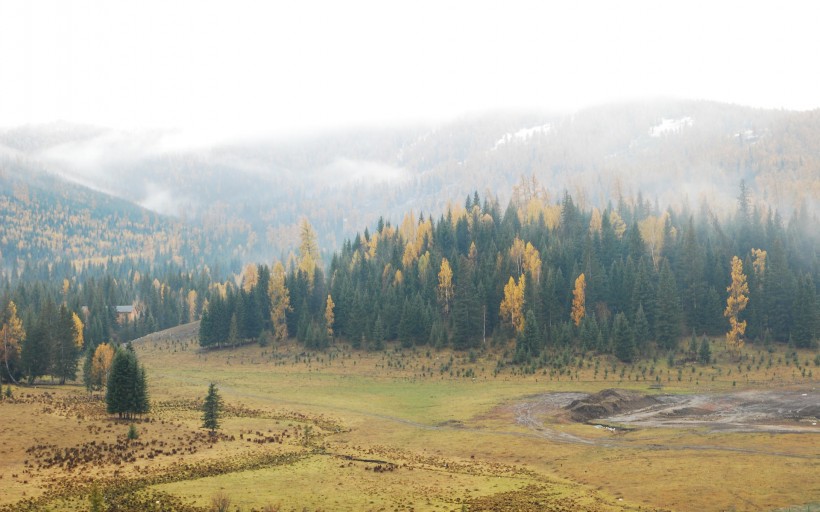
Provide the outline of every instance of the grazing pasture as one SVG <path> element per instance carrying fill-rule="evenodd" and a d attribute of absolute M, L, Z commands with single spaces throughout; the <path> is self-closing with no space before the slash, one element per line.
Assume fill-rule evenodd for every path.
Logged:
<path fill-rule="evenodd" d="M 12 398 L 0 402 L 0 510 L 88 510 L 91 492 L 101 491 L 108 510 L 208 511 L 217 494 L 231 502 L 229 510 L 544 510 L 548 511 L 695 510 L 815 510 L 820 498 L 820 430 L 817 421 L 819 398 L 814 353 L 748 348 L 740 362 L 727 358 L 719 342 L 712 342 L 719 361 L 707 366 L 661 360 L 625 365 L 604 357 L 568 358 L 546 369 L 532 371 L 502 364 L 504 346 L 468 354 L 422 347 L 369 353 L 338 346 L 324 353 L 306 352 L 295 344 L 202 352 L 195 341 L 195 324 L 157 333 L 134 343 L 147 372 L 153 412 L 133 422 L 120 422 L 106 414 L 102 398 L 74 385 L 12 388 Z M 210 382 L 215 382 L 225 403 L 219 432 L 213 437 L 202 426 L 201 406 Z M 580 421 L 567 406 L 575 400 L 600 400 L 582 409 L 603 412 Z M 594 394 L 610 387 L 630 392 Z M 137 439 L 127 438 L 131 423 L 136 428 Z"/>

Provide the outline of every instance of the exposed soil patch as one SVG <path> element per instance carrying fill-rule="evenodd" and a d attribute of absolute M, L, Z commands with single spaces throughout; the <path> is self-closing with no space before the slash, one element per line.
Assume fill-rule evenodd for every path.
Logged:
<path fill-rule="evenodd" d="M 547 437 L 572 442 L 588 443 L 593 441 L 552 431 L 539 418 L 547 417 L 555 420 L 568 417 L 577 422 L 613 425 L 628 428 L 683 428 L 687 427 L 704 428 L 714 431 L 787 433 L 809 433 L 820 434 L 820 393 L 815 389 L 785 390 L 751 390 L 731 393 L 680 395 L 646 395 L 636 391 L 608 389 L 592 395 L 577 393 L 550 393 L 529 398 L 516 406 L 516 420 Z"/>
<path fill-rule="evenodd" d="M 606 389 L 597 393 L 572 401 L 566 408 L 569 412 L 572 419 L 578 422 L 587 422 L 594 419 L 606 418 L 613 415 L 653 406 L 659 403 L 656 398 L 635 391 L 614 389 Z"/>
<path fill-rule="evenodd" d="M 814 389 L 806 390 L 746 391 L 722 394 L 671 395 L 657 397 L 657 403 L 648 407 L 619 412 L 606 417 L 607 421 L 641 427 L 706 427 L 712 430 L 727 430 L 739 432 L 764 432 L 819 433 L 818 420 L 820 413 L 820 394 Z"/>

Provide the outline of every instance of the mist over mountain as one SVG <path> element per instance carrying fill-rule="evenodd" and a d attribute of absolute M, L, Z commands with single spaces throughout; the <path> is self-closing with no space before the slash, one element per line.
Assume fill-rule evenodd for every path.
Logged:
<path fill-rule="evenodd" d="M 225 253 L 236 259 L 265 261 L 286 255 L 297 242 L 299 220 L 306 216 L 316 229 L 323 252 L 337 249 L 343 240 L 382 218 L 397 223 L 408 212 L 437 216 L 475 190 L 505 204 L 521 176 L 533 176 L 549 191 L 551 201 L 559 201 L 566 190 L 582 207 L 634 202 L 639 195 L 662 209 L 670 206 L 696 212 L 705 201 L 718 214 L 733 213 L 740 182 L 746 182 L 754 205 L 775 209 L 786 218 L 798 207 L 811 216 L 820 210 L 820 112 L 774 111 L 701 101 L 657 101 L 603 105 L 566 115 L 543 112 L 495 112 L 469 116 L 435 126 L 367 128 L 306 136 L 202 145 L 174 131 L 132 132 L 65 124 L 21 128 L 0 132 L 0 170 L 13 168 L 55 174 L 61 178 L 115 196 L 198 229 L 215 238 L 230 237 Z"/>

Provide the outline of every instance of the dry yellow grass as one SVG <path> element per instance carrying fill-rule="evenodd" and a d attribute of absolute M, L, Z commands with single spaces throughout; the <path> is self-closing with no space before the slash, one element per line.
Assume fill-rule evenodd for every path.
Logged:
<path fill-rule="evenodd" d="M 125 435 L 127 424 L 115 423 L 101 412 L 101 403 L 83 403 L 84 391 L 73 386 L 14 390 L 21 403 L 0 403 L 3 418 L 15 418 L 0 429 L 0 505 L 20 504 L 20 499 L 38 497 L 53 510 L 83 510 L 85 485 L 95 480 L 112 487 L 112 474 L 132 484 L 120 492 L 177 499 L 178 510 L 202 510 L 216 491 L 223 490 L 246 512 L 277 504 L 284 510 L 502 510 L 505 502 L 521 510 L 717 510 L 765 510 L 820 501 L 820 446 L 817 435 L 711 432 L 701 428 L 646 428 L 628 432 L 612 432 L 573 422 L 562 416 L 539 415 L 535 418 L 545 430 L 517 422 L 517 407 L 530 396 L 555 391 L 594 392 L 611 386 L 648 391 L 659 375 L 663 393 L 720 392 L 759 387 L 817 386 L 811 353 L 799 353 L 800 369 L 784 351 L 771 355 L 753 350 L 741 365 L 729 360 L 706 366 L 668 368 L 665 360 L 624 366 L 609 359 L 574 360 L 568 369 L 522 374 L 509 367 L 496 372 L 498 353 L 479 354 L 472 363 L 467 355 L 424 348 L 373 354 L 339 348 L 326 353 L 307 353 L 294 344 L 268 349 L 256 346 L 202 353 L 191 339 L 191 326 L 153 335 L 135 344 L 141 361 L 147 366 L 154 409 L 151 422 L 138 425 L 141 443 L 168 443 L 163 449 L 178 451 L 147 457 L 149 448 L 132 449 L 136 461 L 114 464 L 105 459 L 69 472 L 63 466 L 38 467 L 58 449 L 81 448 L 91 441 L 113 444 Z M 202 441 L 198 405 L 211 381 L 216 382 L 228 408 L 219 442 Z M 53 448 L 25 453 L 46 439 Z"/>

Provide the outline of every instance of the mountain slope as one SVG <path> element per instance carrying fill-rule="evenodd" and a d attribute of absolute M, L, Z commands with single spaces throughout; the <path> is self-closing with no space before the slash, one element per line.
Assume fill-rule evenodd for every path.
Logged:
<path fill-rule="evenodd" d="M 410 210 L 438 216 L 454 198 L 457 202 L 475 190 L 505 202 L 522 176 L 534 175 L 557 201 L 567 189 L 582 206 L 634 201 L 639 192 L 647 199 L 694 208 L 706 197 L 714 208 L 733 209 L 740 182 L 745 181 L 755 203 L 765 202 L 787 216 L 802 203 L 811 214 L 820 211 L 820 112 L 776 111 L 697 101 L 661 101 L 601 106 L 566 115 L 533 112 L 497 113 L 469 117 L 436 127 L 422 126 L 361 130 L 321 134 L 313 137 L 239 143 L 204 149 L 175 144 L 174 134 L 156 132 L 139 134 L 89 128 L 44 130 L 41 136 L 36 129 L 0 132 L 0 143 L 73 180 L 89 184 L 159 212 L 177 215 L 216 238 L 230 238 L 224 245 L 235 258 L 264 260 L 285 256 L 297 243 L 299 218 L 306 216 L 319 234 L 319 246 L 329 251 L 366 226 L 374 226 L 380 215 L 397 222 Z"/>

